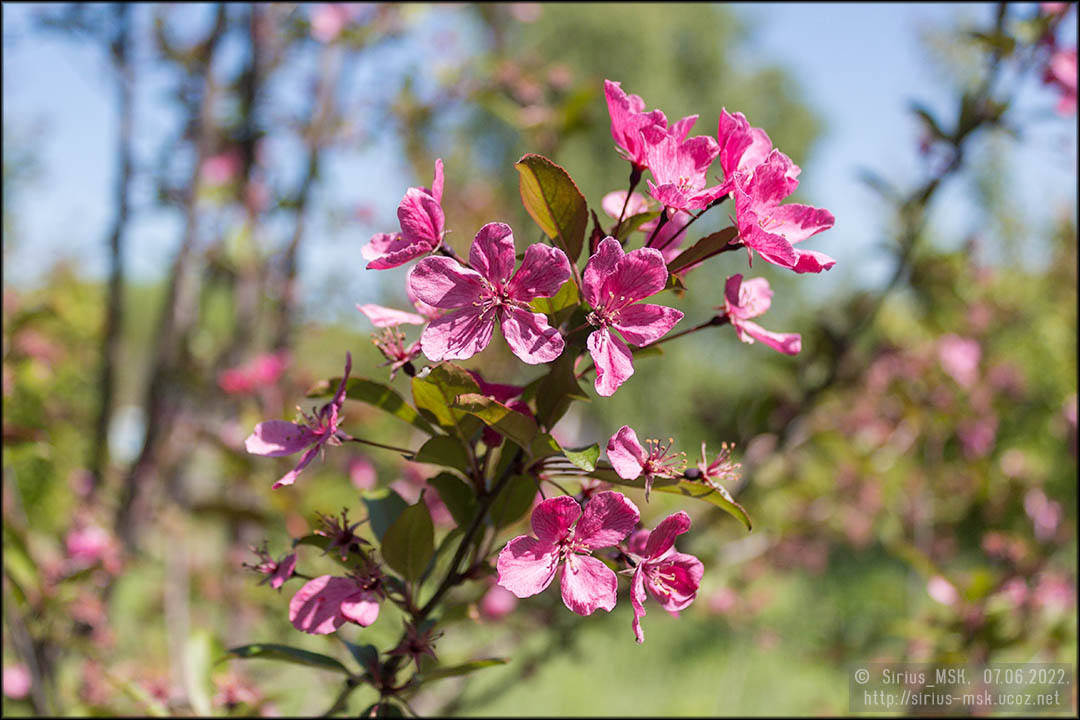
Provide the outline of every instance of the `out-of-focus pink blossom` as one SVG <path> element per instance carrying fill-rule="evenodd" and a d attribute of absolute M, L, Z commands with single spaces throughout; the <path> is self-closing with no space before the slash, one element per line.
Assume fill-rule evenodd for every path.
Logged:
<path fill-rule="evenodd" d="M 483 350 L 489 343 L 497 319 L 511 352 L 528 365 L 551 362 L 563 352 L 564 341 L 557 329 L 550 326 L 546 315 L 531 311 L 529 303 L 536 298 L 554 296 L 570 276 L 570 266 L 565 254 L 559 249 L 537 243 L 528 246 L 519 268 L 515 271 L 515 246 L 511 227 L 502 223 L 488 223 L 477 233 L 470 250 L 468 268 L 447 257 L 427 257 L 416 266 L 409 283 L 417 299 L 450 312 L 432 321 L 422 333 L 421 346 L 424 354 L 434 362 L 450 359 L 466 359 Z"/>
<path fill-rule="evenodd" d="M 978 376 L 978 368 L 981 356 L 981 347 L 977 340 L 969 338 L 963 338 L 951 333 L 941 337 L 938 343 L 938 358 L 943 370 L 948 374 L 960 385 L 965 388 L 971 388 Z"/>
<path fill-rule="evenodd" d="M 718 589 L 709 595 L 706 606 L 710 613 L 721 615 L 725 615 L 731 612 L 735 609 L 737 603 L 738 597 L 734 590 L 725 586 Z"/>
<path fill-rule="evenodd" d="M 1050 500 L 1040 488 L 1034 488 L 1025 495 L 1024 502 L 1025 511 L 1033 523 L 1035 537 L 1039 540 L 1045 542 L 1053 539 L 1062 520 L 1064 514 L 1061 506 L 1058 502 Z"/>
<path fill-rule="evenodd" d="M 1049 61 L 1044 74 L 1044 82 L 1058 88 L 1062 93 L 1055 111 L 1062 115 L 1076 114 L 1077 104 L 1077 79 L 1078 75 L 1077 50 L 1074 46 L 1068 49 L 1061 49 L 1054 52 Z"/>
<path fill-rule="evenodd" d="M 207 185 L 217 187 L 228 185 L 237 179 L 243 167 L 243 158 L 240 152 L 234 148 L 206 158 L 200 170 L 201 180 Z"/>
<path fill-rule="evenodd" d="M 508 3 L 507 8 L 512 16 L 520 22 L 528 24 L 536 21 L 543 15 L 543 7 L 541 3 L 533 2 L 516 2 L 514 3 Z"/>
<path fill-rule="evenodd" d="M 222 371 L 218 377 L 218 385 L 225 392 L 229 394 L 246 394 L 254 392 L 262 388 L 275 385 L 289 364 L 291 354 L 286 350 L 282 350 L 275 353 L 265 353 L 257 356 L 243 365 Z"/>
<path fill-rule="evenodd" d="M 1029 595 L 1029 590 L 1027 584 L 1022 578 L 1013 577 L 1001 586 L 1000 593 L 1009 600 L 1010 604 L 1016 607 L 1022 606 L 1026 601 Z"/>
<path fill-rule="evenodd" d="M 1050 16 L 1064 14 L 1067 10 L 1070 4 L 1067 2 L 1042 2 L 1039 3 L 1042 14 Z"/>
<path fill-rule="evenodd" d="M 997 418 L 991 414 L 963 423 L 958 430 L 958 434 L 965 457 L 971 460 L 979 459 L 987 455 L 994 447 L 998 422 Z"/>
<path fill-rule="evenodd" d="M 119 550 L 116 540 L 109 532 L 97 525 L 87 524 L 70 529 L 65 538 L 65 546 L 68 558 L 80 567 L 86 567 L 94 565 L 100 562 L 107 571 L 114 574 L 119 570 Z"/>
<path fill-rule="evenodd" d="M 1074 605 L 1076 596 L 1075 584 L 1054 572 L 1045 572 L 1040 575 L 1035 588 L 1032 593 L 1033 604 L 1037 607 L 1054 612 L 1064 612 Z"/>
<path fill-rule="evenodd" d="M 670 614 L 678 618 L 678 612 L 689 606 L 696 596 L 704 568 L 702 563 L 695 556 L 675 551 L 674 544 L 676 536 L 689 530 L 691 523 L 689 516 L 683 510 L 667 517 L 653 531 L 641 530 L 632 534 L 627 542 L 630 555 L 636 562 L 631 585 L 631 599 L 634 615 L 632 624 L 637 644 L 644 643 L 644 634 L 639 620 L 646 614 L 644 607 L 647 592 Z"/>
<path fill-rule="evenodd" d="M 801 336 L 797 333 L 779 333 L 766 330 L 750 319 L 761 315 L 768 311 L 773 293 L 766 278 L 753 278 L 744 282 L 740 273 L 728 278 L 725 287 L 725 303 L 723 307 L 718 307 L 731 323 L 740 341 L 750 344 L 757 340 L 779 352 L 790 355 L 797 355 L 801 350 Z"/>
<path fill-rule="evenodd" d="M 377 479 L 376 469 L 370 460 L 360 454 L 349 459 L 348 470 L 350 479 L 354 487 L 360 490 L 367 490 L 375 487 Z"/>
<path fill-rule="evenodd" d="M 599 243 L 596 253 L 590 257 L 583 276 L 583 295 L 593 309 L 586 320 L 597 329 L 588 336 L 587 345 L 596 368 L 595 390 L 602 396 L 611 396 L 634 372 L 631 350 L 613 331 L 618 331 L 626 341 L 636 346 L 645 346 L 657 340 L 669 331 L 684 315 L 681 311 L 668 307 L 638 302 L 663 290 L 669 277 L 662 253 L 652 248 L 640 248 L 626 254 L 616 238 L 606 237 Z"/>
<path fill-rule="evenodd" d="M 591 615 L 596 609 L 612 610 L 616 602 L 617 578 L 614 572 L 591 554 L 595 550 L 612 546 L 622 541 L 638 522 L 639 512 L 636 506 L 621 493 L 608 491 L 597 495 L 588 502 L 583 513 L 576 500 L 568 496 L 550 498 L 540 503 L 532 512 L 532 528 L 536 537 L 524 535 L 512 539 L 500 552 L 497 563 L 498 583 L 519 598 L 529 597 L 545 590 L 562 568 L 562 598 L 567 608 L 580 615 Z"/>
<path fill-rule="evenodd" d="M 351 21 L 356 13 L 355 3 L 323 3 L 313 7 L 310 21 L 312 37 L 321 43 L 328 44 L 334 41 Z"/>
<path fill-rule="evenodd" d="M 2 675 L 2 689 L 4 695 L 14 700 L 23 700 L 29 696 L 32 686 L 32 677 L 28 668 L 20 663 L 3 667 Z"/>
<path fill-rule="evenodd" d="M 927 591 L 931 598 L 940 603 L 949 606 L 955 605 L 959 600 L 959 594 L 956 589 L 950 582 L 940 575 L 935 575 L 927 582 Z"/>
<path fill-rule="evenodd" d="M 492 585 L 480 600 L 478 606 L 479 613 L 484 618 L 490 620 L 497 620 L 507 615 L 515 609 L 519 599 L 510 591 L 498 585 Z"/>
<path fill-rule="evenodd" d="M 657 230 L 659 217 L 642 224 L 637 229 L 648 238 L 646 247 L 660 250 L 667 264 L 680 254 L 681 246 L 686 236 L 682 231 L 692 218 L 689 213 L 682 211 L 669 212 L 667 221 Z M 626 202 L 625 219 L 637 214 L 648 212 L 653 208 L 645 197 L 636 192 L 632 192 L 628 201 L 626 190 L 609 192 L 602 200 L 602 207 L 607 215 L 617 220 L 623 211 L 623 203 Z M 682 274 L 697 265 L 683 269 Z"/>
<path fill-rule="evenodd" d="M 236 674 L 230 672 L 213 679 L 218 690 L 213 700 L 213 704 L 230 710 L 237 706 L 242 704 L 255 707 L 261 699 L 261 694 L 258 688 L 249 680 Z"/>
<path fill-rule="evenodd" d="M 325 445 L 335 446 L 350 439 L 349 435 L 338 429 L 341 408 L 344 403 L 348 378 L 351 370 L 351 354 L 347 353 L 344 375 L 332 400 L 323 406 L 313 418 L 305 415 L 303 424 L 275 420 L 260 422 L 244 443 L 248 453 L 270 457 L 280 457 L 294 454 L 306 448 L 306 452 L 296 466 L 273 485 L 274 489 L 293 484 L 300 473 L 314 458 Z"/>

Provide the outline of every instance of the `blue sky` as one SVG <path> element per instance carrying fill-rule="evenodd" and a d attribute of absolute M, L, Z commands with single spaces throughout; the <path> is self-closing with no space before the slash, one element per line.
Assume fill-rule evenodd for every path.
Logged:
<path fill-rule="evenodd" d="M 880 283 L 887 265 L 879 246 L 887 218 L 878 199 L 856 179 L 857 168 L 866 167 L 906 188 L 918 179 L 919 168 L 914 150 L 919 126 L 906 108 L 913 98 L 936 110 L 948 107 L 950 94 L 920 38 L 924 29 L 951 27 L 960 17 L 985 21 L 993 7 L 985 4 L 748 4 L 735 8 L 755 29 L 736 57 L 748 64 L 780 62 L 794 74 L 825 123 L 826 133 L 803 164 L 801 191 L 807 202 L 830 209 L 837 218 L 836 228 L 815 239 L 815 246 L 841 261 L 821 288 Z M 20 244 L 5 250 L 4 282 L 29 283 L 58 256 L 72 257 L 91 276 L 104 273 L 102 246 L 111 218 L 115 121 L 107 64 L 94 48 L 27 31 L 27 20 L 34 6 L 3 4 L 4 132 L 14 129 L 20 142 L 32 142 L 41 168 L 35 182 L 16 201 Z M 1057 208 L 1076 205 L 1076 121 L 1053 117 L 1054 91 L 1030 82 L 1022 95 L 1023 104 L 1041 120 L 1033 126 L 1021 150 L 1011 151 L 1008 160 L 1017 180 L 1016 201 L 1034 223 L 1045 223 Z M 393 222 L 393 210 L 405 188 L 412 183 L 394 141 L 340 159 L 329 167 L 335 196 L 323 200 L 348 203 L 349 194 L 365 198 L 378 209 L 376 224 Z M 165 269 L 179 235 L 178 219 L 165 213 L 139 216 L 132 228 L 129 267 L 135 278 L 151 278 Z M 310 245 L 301 265 L 305 293 L 331 278 L 347 284 L 352 302 L 374 300 L 378 289 L 359 272 L 343 274 L 326 246 L 359 247 L 368 235 L 341 237 L 326 232 L 324 239 Z M 974 230 L 962 182 L 945 188 L 935 206 L 934 223 L 958 242 Z M 156 134 L 176 121 L 160 99 L 165 79 L 150 75 L 136 112 L 146 135 Z M 401 63 L 413 49 L 401 45 L 389 49 L 379 62 Z M 137 188 L 137 198 L 145 198 L 149 188 Z"/>

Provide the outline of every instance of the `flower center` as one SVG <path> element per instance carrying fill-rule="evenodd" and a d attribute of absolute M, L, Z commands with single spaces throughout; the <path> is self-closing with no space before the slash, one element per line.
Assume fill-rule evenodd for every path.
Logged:
<path fill-rule="evenodd" d="M 615 296 L 613 292 L 609 290 L 607 299 L 601 299 L 599 306 L 590 313 L 586 319 L 589 324 L 593 326 L 604 327 L 617 323 L 621 309 L 625 308 L 630 303 L 624 295 Z"/>
<path fill-rule="evenodd" d="M 494 284 L 484 279 L 485 288 L 480 298 L 472 304 L 480 309 L 481 317 L 485 317 L 489 312 L 494 311 L 498 308 L 503 307 L 508 309 L 515 308 L 527 309 L 527 304 L 515 299 L 510 295 L 505 287 L 499 284 Z"/>
<path fill-rule="evenodd" d="M 692 178 L 685 176 L 679 176 L 676 184 L 679 190 L 683 192 L 688 192 L 694 188 L 694 184 Z"/>
<path fill-rule="evenodd" d="M 686 456 L 685 452 L 672 453 L 673 438 L 669 438 L 665 444 L 656 439 L 649 439 L 645 441 L 648 449 L 647 456 L 642 468 L 642 474 L 654 476 L 674 477 L 683 471 L 686 465 Z"/>

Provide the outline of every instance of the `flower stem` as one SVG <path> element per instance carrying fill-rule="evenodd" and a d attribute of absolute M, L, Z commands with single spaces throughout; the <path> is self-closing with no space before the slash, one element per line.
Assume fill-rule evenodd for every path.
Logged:
<path fill-rule="evenodd" d="M 355 442 L 371 446 L 394 451 L 410 456 L 415 456 L 415 451 L 408 449 L 367 440 L 355 437 L 350 437 L 349 441 Z"/>
<path fill-rule="evenodd" d="M 641 179 L 641 170 L 635 166 L 632 166 L 632 170 L 629 179 L 629 187 L 625 197 L 623 206 L 613 232 L 613 235 L 617 238 L 623 222 L 630 197 Z"/>

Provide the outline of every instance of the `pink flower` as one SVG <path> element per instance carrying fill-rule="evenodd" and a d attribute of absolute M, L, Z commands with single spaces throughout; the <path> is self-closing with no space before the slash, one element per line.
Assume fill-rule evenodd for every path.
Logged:
<path fill-rule="evenodd" d="M 635 505 L 621 493 L 608 491 L 598 494 L 588 502 L 583 514 L 576 500 L 568 496 L 550 498 L 540 503 L 530 516 L 535 537 L 525 535 L 514 538 L 501 551 L 497 561 L 498 583 L 519 598 L 535 595 L 547 588 L 559 570 L 563 570 L 561 582 L 562 599 L 567 608 L 580 615 L 589 615 L 599 608 L 609 611 L 616 605 L 617 578 L 614 572 L 599 560 L 591 556 L 593 550 L 618 545 L 638 522 L 639 512 Z"/>
<path fill-rule="evenodd" d="M 586 343 L 596 367 L 595 390 L 602 396 L 611 396 L 634 372 L 631 351 L 612 331 L 617 329 L 626 341 L 636 346 L 648 345 L 666 334 L 684 315 L 681 311 L 664 306 L 636 303 L 663 290 L 667 284 L 668 272 L 662 254 L 654 248 L 640 248 L 625 254 L 618 240 L 606 236 L 589 260 L 583 275 L 583 293 L 592 310 L 586 320 L 597 329 L 590 334 Z"/>
<path fill-rule="evenodd" d="M 401 229 L 400 233 L 382 233 L 374 235 L 368 245 L 361 248 L 362 257 L 369 260 L 368 269 L 388 269 L 397 267 L 436 250 L 442 242 L 445 219 L 441 204 L 444 182 L 442 159 L 436 159 L 432 189 L 413 187 L 409 188 L 398 207 L 397 213 Z"/>
<path fill-rule="evenodd" d="M 1076 47 L 1069 49 L 1063 49 L 1055 51 L 1049 60 L 1043 78 L 1045 83 L 1056 86 L 1062 93 L 1055 111 L 1062 115 L 1075 114 L 1077 107 L 1077 79 L 1078 75 L 1077 54 Z"/>
<path fill-rule="evenodd" d="M 262 353 L 243 365 L 222 371 L 218 377 L 218 385 L 225 392 L 229 394 L 246 394 L 254 392 L 263 387 L 275 385 L 289 364 L 289 352 L 283 350 L 275 353 Z"/>
<path fill-rule="evenodd" d="M 510 348 L 524 363 L 537 364 L 553 361 L 563 352 L 564 342 L 557 329 L 550 327 L 544 314 L 531 311 L 529 304 L 534 298 L 554 296 L 570 276 L 569 261 L 561 250 L 542 244 L 532 244 L 527 248 L 520 267 L 514 273 L 515 247 L 511 227 L 501 223 L 488 223 L 476 234 L 469 255 L 469 267 L 464 267 L 454 260 L 443 257 L 426 258 L 417 265 L 410 279 L 411 288 L 419 299 L 431 305 L 451 312 L 432 321 L 423 331 L 421 345 L 424 354 L 434 362 L 450 359 L 466 359 L 481 351 L 489 344 L 496 319 Z"/>
<path fill-rule="evenodd" d="M 2 684 L 3 694 L 14 700 L 23 700 L 29 696 L 32 686 L 32 677 L 27 667 L 21 663 L 4 667 L 2 673 Z"/>
<path fill-rule="evenodd" d="M 751 127 L 744 115 L 740 111 L 730 115 L 725 108 L 721 113 L 718 125 L 719 157 L 724 176 L 724 182 L 721 188 L 720 196 L 730 193 L 734 188 L 734 176 L 736 172 L 750 173 L 766 159 L 772 149 L 771 139 L 763 129 Z M 799 173 L 799 167 L 792 164 L 789 172 L 793 178 Z"/>
<path fill-rule="evenodd" d="M 981 348 L 977 340 L 961 337 L 950 333 L 940 338 L 938 345 L 938 358 L 944 371 L 949 375 L 961 386 L 968 389 L 977 381 L 979 363 L 981 356 Z"/>
<path fill-rule="evenodd" d="M 498 585 L 492 585 L 479 602 L 478 609 L 481 616 L 489 620 L 497 620 L 509 614 L 516 607 L 518 600 L 516 596 L 508 590 Z"/>
<path fill-rule="evenodd" d="M 649 168 L 656 180 L 655 184 L 649 179 L 648 184 L 650 192 L 655 199 L 667 208 L 689 211 L 702 209 L 723 195 L 722 186 L 706 187 L 708 181 L 707 170 L 719 153 L 717 142 L 710 136 L 698 136 L 682 141 L 663 129 L 655 126 L 647 126 L 641 132 L 645 145 L 645 152 Z"/>
<path fill-rule="evenodd" d="M 619 153 L 633 164 L 635 172 L 640 172 L 649 166 L 641 131 L 646 127 L 656 127 L 666 134 L 671 134 L 677 142 L 683 142 L 697 118 L 696 115 L 683 118 L 669 127 L 664 113 L 659 110 L 644 113 L 645 103 L 640 96 L 633 94 L 627 95 L 621 88 L 621 83 L 605 80 L 604 86 L 611 122 L 611 132 Z"/>
<path fill-rule="evenodd" d="M 685 237 L 682 230 L 692 217 L 689 213 L 681 211 L 670 212 L 667 222 L 657 230 L 659 218 L 651 220 L 639 226 L 638 230 L 644 233 L 648 239 L 646 246 L 660 250 L 666 263 L 670 263 L 679 253 L 680 247 Z M 650 203 L 643 196 L 636 192 L 631 193 L 629 200 L 626 200 L 626 190 L 610 192 L 603 197 L 602 206 L 606 214 L 617 220 L 623 209 L 623 203 L 627 202 L 624 218 L 651 211 Z"/>
<path fill-rule="evenodd" d="M 766 278 L 754 278 L 743 282 L 741 273 L 728 277 L 725 288 L 725 302 L 721 313 L 728 318 L 735 330 L 740 341 L 750 344 L 757 340 L 782 353 L 790 355 L 798 354 L 801 350 L 801 336 L 797 333 L 778 333 L 766 330 L 749 319 L 762 315 L 769 309 L 773 293 Z"/>
<path fill-rule="evenodd" d="M 312 15 L 310 20 L 312 37 L 324 44 L 328 44 L 334 41 L 349 23 L 355 13 L 355 9 L 352 4 L 344 3 L 327 3 L 316 5 L 312 10 Z"/>
<path fill-rule="evenodd" d="M 232 149 L 209 157 L 205 159 L 200 170 L 201 180 L 209 186 L 222 186 L 227 185 L 236 179 L 242 169 L 243 159 L 239 151 Z"/>
<path fill-rule="evenodd" d="M 328 516 L 320 512 L 317 513 L 322 528 L 314 530 L 314 534 L 328 538 L 328 544 L 323 554 L 325 555 L 336 549 L 343 563 L 351 552 L 362 552 L 360 545 L 371 545 L 366 540 L 354 534 L 354 530 L 363 522 L 350 524 L 347 515 L 347 509 L 343 508 L 340 520 L 335 516 Z"/>
<path fill-rule="evenodd" d="M 935 575 L 927 582 L 927 590 L 929 595 L 936 601 L 942 604 L 950 606 L 955 605 L 959 600 L 959 594 L 956 589 L 950 582 L 940 575 Z"/>
<path fill-rule="evenodd" d="M 608 459 L 616 473 L 625 480 L 633 480 L 641 476 L 645 476 L 646 482 L 645 487 L 646 501 L 648 501 L 654 479 L 658 477 L 674 478 L 681 474 L 686 466 L 685 452 L 674 453 L 670 452 L 674 440 L 670 439 L 666 445 L 655 439 L 647 439 L 648 452 L 642 447 L 633 429 L 624 425 L 611 438 L 607 446 Z"/>
<path fill-rule="evenodd" d="M 346 622 L 352 622 L 364 627 L 371 625 L 378 618 L 380 594 L 378 578 L 365 582 L 352 577 L 338 577 L 323 575 L 310 580 L 291 599 L 289 609 L 289 618 L 295 628 L 310 634 L 330 634 Z"/>
<path fill-rule="evenodd" d="M 243 566 L 267 576 L 259 584 L 269 582 L 271 589 L 280 589 L 283 585 L 294 573 L 297 560 L 296 553 L 289 553 L 275 562 L 267 551 L 265 541 L 262 547 L 252 547 L 251 550 L 259 557 L 259 562 L 253 565 L 243 564 Z"/>
<path fill-rule="evenodd" d="M 665 518 L 653 531 L 641 530 L 634 533 L 628 541 L 628 549 L 632 559 L 636 561 L 631 584 L 631 602 L 634 614 L 632 625 L 637 643 L 642 644 L 645 637 L 639 620 L 646 614 L 644 607 L 647 591 L 664 609 L 675 617 L 695 600 L 703 572 L 703 564 L 693 555 L 676 552 L 674 548 L 675 536 L 686 532 L 690 528 L 691 520 L 685 512 L 680 511 Z"/>
<path fill-rule="evenodd" d="M 791 269 L 798 273 L 817 272 L 830 269 L 836 262 L 821 252 L 794 249 L 793 245 L 833 226 L 835 218 L 829 211 L 798 204 L 779 205 L 781 201 L 793 192 L 799 183 L 791 172 L 795 167 L 789 158 L 778 150 L 773 150 L 751 175 L 734 173 L 734 193 L 740 238 L 750 253 L 751 262 L 755 250 L 768 262 Z"/>
<path fill-rule="evenodd" d="M 360 454 L 349 459 L 348 470 L 351 481 L 354 487 L 360 490 L 366 490 L 375 487 L 377 478 L 375 466 L 365 457 Z"/>
<path fill-rule="evenodd" d="M 351 367 L 351 354 L 347 353 L 344 375 L 332 401 L 322 406 L 314 417 L 304 415 L 305 424 L 301 424 L 278 420 L 265 421 L 258 424 L 245 442 L 246 450 L 252 454 L 269 457 L 282 457 L 308 449 L 296 466 L 273 485 L 274 489 L 293 484 L 300 473 L 314 458 L 325 445 L 335 446 L 350 439 L 349 435 L 338 429 L 339 414 L 345 399 L 346 386 Z"/>
<path fill-rule="evenodd" d="M 1025 512 L 1034 523 L 1034 533 L 1037 539 L 1043 542 L 1052 540 L 1063 517 L 1063 512 L 1060 504 L 1049 499 L 1041 489 L 1035 487 L 1025 495 L 1024 502 Z"/>

